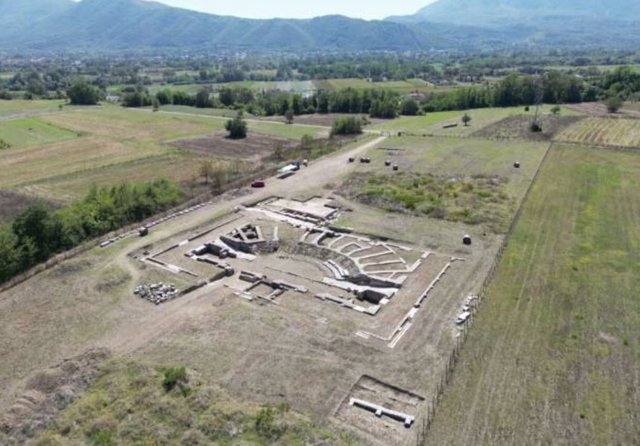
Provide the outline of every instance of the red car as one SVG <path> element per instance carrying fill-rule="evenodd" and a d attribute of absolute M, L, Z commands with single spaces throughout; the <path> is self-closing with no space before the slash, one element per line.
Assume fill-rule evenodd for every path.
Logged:
<path fill-rule="evenodd" d="M 251 185 L 252 188 L 264 188 L 266 185 L 265 181 L 263 180 L 255 180 Z"/>

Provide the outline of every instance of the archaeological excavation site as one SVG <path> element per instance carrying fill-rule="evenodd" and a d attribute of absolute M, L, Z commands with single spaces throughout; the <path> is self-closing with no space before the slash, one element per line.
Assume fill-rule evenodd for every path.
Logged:
<path fill-rule="evenodd" d="M 302 333 L 287 340 L 278 339 L 282 332 L 269 342 L 269 348 L 284 341 L 288 350 L 298 350 L 301 359 L 309 356 L 307 342 L 329 342 L 334 355 L 347 354 L 354 367 L 342 372 L 335 382 L 324 383 L 325 389 L 309 397 L 303 395 L 315 392 L 312 387 L 297 392 L 302 405 L 309 405 L 312 412 L 330 416 L 338 423 L 383 444 L 399 444 L 418 435 L 434 391 L 427 386 L 448 358 L 443 347 L 453 345 L 464 329 L 454 323 L 461 308 L 472 311 L 473 300 L 465 300 L 467 287 L 460 277 L 476 274 L 483 266 L 471 250 L 463 246 L 450 252 L 422 247 L 408 240 L 395 240 L 375 232 L 376 223 L 362 229 L 348 227 L 341 223 L 344 217 L 358 213 L 338 196 L 328 194 L 299 201 L 275 196 L 237 206 L 231 212 L 202 225 L 132 251 L 128 255 L 141 268 L 161 274 L 162 282 L 138 284 L 134 294 L 146 302 L 149 314 L 166 305 L 179 305 L 180 300 L 207 299 L 214 305 L 240 305 L 252 315 L 238 324 L 248 324 L 250 320 L 280 320 L 284 328 L 290 324 Z M 262 376 L 253 397 L 278 376 L 264 376 L 266 364 L 242 358 L 241 370 L 231 380 L 231 387 L 238 386 L 241 393 L 252 392 L 251 388 L 233 381 L 257 374 Z M 425 356 L 426 345 L 427 366 L 413 367 L 419 356 Z M 269 339 L 271 330 L 282 330 L 273 326 L 259 334 Z M 377 362 L 371 366 L 354 365 L 373 359 Z M 332 368 L 345 368 L 338 357 Z M 294 378 L 304 387 L 304 375 Z M 222 304 L 219 299 L 220 294 L 227 296 Z M 315 367 L 313 358 L 306 367 Z"/>

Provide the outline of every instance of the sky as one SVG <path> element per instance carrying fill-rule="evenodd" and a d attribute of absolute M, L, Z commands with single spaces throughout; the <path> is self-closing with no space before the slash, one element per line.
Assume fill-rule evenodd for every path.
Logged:
<path fill-rule="evenodd" d="M 367 19 L 380 19 L 393 15 L 407 15 L 413 13 L 435 0 L 403 0 L 397 3 L 386 0 L 317 0 L 313 1 L 297 0 L 154 0 L 173 6 L 222 15 L 230 15 L 248 18 L 308 18 L 322 15 L 337 14 Z"/>

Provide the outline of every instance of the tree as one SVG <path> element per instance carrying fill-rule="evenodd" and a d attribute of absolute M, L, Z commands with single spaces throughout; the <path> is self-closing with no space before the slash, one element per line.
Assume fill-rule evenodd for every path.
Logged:
<path fill-rule="evenodd" d="M 338 135 L 356 135 L 362 133 L 362 122 L 359 118 L 355 117 L 346 117 L 342 118 L 339 118 L 334 121 L 332 125 L 331 134 L 332 137 Z"/>
<path fill-rule="evenodd" d="M 614 113 L 618 112 L 619 110 L 622 106 L 622 101 L 620 97 L 616 96 L 611 96 L 606 100 L 605 104 L 608 112 L 613 114 Z"/>
<path fill-rule="evenodd" d="M 197 93 L 195 99 L 195 106 L 198 108 L 211 108 L 210 90 L 207 88 L 201 88 Z"/>
<path fill-rule="evenodd" d="M 561 107 L 558 105 L 556 105 L 552 107 L 551 110 L 550 110 L 553 115 L 559 115 L 561 111 Z"/>
<path fill-rule="evenodd" d="M 11 229 L 11 226 L 0 226 L 0 283 L 3 283 L 13 277 L 20 269 L 20 250 L 17 237 Z"/>
<path fill-rule="evenodd" d="M 173 97 L 171 90 L 167 89 L 164 89 L 156 93 L 156 98 L 158 101 L 160 105 L 167 105 L 172 103 Z"/>
<path fill-rule="evenodd" d="M 209 182 L 212 176 L 213 176 L 214 166 L 211 160 L 205 160 L 200 164 L 199 171 L 199 175 L 205 180 L 205 184 L 209 184 Z"/>
<path fill-rule="evenodd" d="M 69 99 L 71 104 L 76 105 L 96 105 L 99 99 L 99 94 L 98 90 L 94 87 L 82 81 L 80 81 L 73 84 L 67 91 L 67 95 Z"/>
<path fill-rule="evenodd" d="M 469 124 L 472 120 L 471 116 L 469 116 L 466 112 L 461 119 L 464 125 L 464 126 L 468 126 Z"/>
<path fill-rule="evenodd" d="M 410 99 L 403 101 L 401 108 L 401 114 L 407 116 L 414 116 L 418 114 L 420 109 L 418 104 L 415 100 L 411 99 Z"/>
<path fill-rule="evenodd" d="M 225 128 L 229 133 L 229 138 L 234 139 L 242 139 L 247 137 L 247 124 L 243 117 L 243 113 L 238 111 L 238 115 L 234 119 L 226 121 Z"/>
<path fill-rule="evenodd" d="M 286 122 L 288 124 L 293 124 L 294 118 L 294 114 L 293 110 L 289 109 L 285 114 Z"/>

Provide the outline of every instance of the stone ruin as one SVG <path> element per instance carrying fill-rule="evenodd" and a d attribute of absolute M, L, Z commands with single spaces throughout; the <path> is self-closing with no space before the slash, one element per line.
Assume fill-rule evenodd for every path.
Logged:
<path fill-rule="evenodd" d="M 241 252 L 249 254 L 256 254 L 257 252 L 266 253 L 271 253 L 276 252 L 279 248 L 279 244 L 276 230 L 273 241 L 268 241 L 264 238 L 261 226 L 250 224 L 236 228 L 227 234 L 220 237 L 221 241 L 232 249 Z"/>
<path fill-rule="evenodd" d="M 196 257 L 205 255 L 210 254 L 219 257 L 220 259 L 231 258 L 237 258 L 237 253 L 225 246 L 219 243 L 214 242 L 210 242 L 198 247 L 194 250 L 184 255 L 188 257 Z"/>
<path fill-rule="evenodd" d="M 156 284 L 146 284 L 138 286 L 134 291 L 134 294 L 157 305 L 170 301 L 178 297 L 179 293 L 174 284 L 165 284 L 161 282 Z"/>

